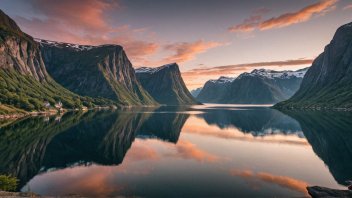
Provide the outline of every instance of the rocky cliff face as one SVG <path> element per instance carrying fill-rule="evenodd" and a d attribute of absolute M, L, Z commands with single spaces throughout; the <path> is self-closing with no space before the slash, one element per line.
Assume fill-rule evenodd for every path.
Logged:
<path fill-rule="evenodd" d="M 144 67 L 136 69 L 136 74 L 138 79 L 141 83 L 144 89 L 148 91 L 148 92 L 157 102 L 161 104 L 172 105 L 187 105 L 198 104 L 198 102 L 196 101 L 188 90 L 183 80 L 178 66 L 176 63 L 170 64 L 155 68 L 150 68 Z"/>
<path fill-rule="evenodd" d="M 352 28 L 352 23 L 350 23 L 340 27 L 335 34 L 331 42 L 325 48 L 324 52 L 316 58 L 303 80 L 301 87 L 293 97 L 286 101 L 275 106 L 278 108 L 325 108 L 329 109 L 334 108 L 352 108 Z"/>
<path fill-rule="evenodd" d="M 0 95 L 0 102 L 12 106 L 29 111 L 36 110 L 43 110 L 44 106 L 44 101 L 48 101 L 52 105 L 60 100 L 66 108 L 78 108 L 83 105 L 92 106 L 95 101 L 89 98 L 81 97 L 65 89 L 54 81 L 47 72 L 42 57 L 39 44 L 34 41 L 32 37 L 22 32 L 15 22 L 0 10 Z"/>
<path fill-rule="evenodd" d="M 117 45 L 88 46 L 72 44 L 41 40 L 37 40 L 40 44 L 45 64 L 50 75 L 58 82 L 66 88 L 78 94 L 86 96 L 108 98 L 116 101 L 122 105 L 150 105 L 156 103 L 146 91 L 142 87 L 137 80 L 134 70 L 122 47 Z"/>
<path fill-rule="evenodd" d="M 45 68 L 41 55 L 38 44 L 33 41 L 32 37 L 22 32 L 15 22 L 4 13 L 0 10 L 0 69 L 14 70 L 21 74 L 30 76 L 34 78 L 39 81 L 44 81 L 48 77 Z"/>
<path fill-rule="evenodd" d="M 296 71 L 277 71 L 261 69 L 256 69 L 249 73 L 244 73 L 236 78 L 231 78 L 221 77 L 217 80 L 211 80 L 207 82 L 201 92 L 198 96 L 197 99 L 202 102 L 215 103 L 249 104 L 271 104 L 279 102 L 289 98 L 299 89 L 300 84 L 307 69 L 304 69 Z"/>

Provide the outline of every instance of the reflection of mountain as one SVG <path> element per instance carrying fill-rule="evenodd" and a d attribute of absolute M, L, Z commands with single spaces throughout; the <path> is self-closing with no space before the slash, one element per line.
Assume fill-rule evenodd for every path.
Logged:
<path fill-rule="evenodd" d="M 214 124 L 221 128 L 229 128 L 234 127 L 240 130 L 245 133 L 252 133 L 254 136 L 267 135 L 275 133 L 282 133 L 286 134 L 293 133 L 297 133 L 301 132 L 301 129 L 299 123 L 293 119 L 275 110 L 267 108 L 248 108 L 239 110 L 221 109 L 207 109 L 205 114 L 197 115 L 202 118 L 209 124 Z"/>
<path fill-rule="evenodd" d="M 138 137 L 156 137 L 163 140 L 175 143 L 177 142 L 182 128 L 189 116 L 188 114 L 178 113 L 174 113 L 182 110 L 177 107 L 161 107 L 157 109 L 141 127 L 138 132 Z"/>
<path fill-rule="evenodd" d="M 10 174 L 21 179 L 20 181 L 21 185 L 35 175 L 40 169 L 43 157 L 48 144 L 57 134 L 78 123 L 82 114 L 65 114 L 59 123 L 53 118 L 46 122 L 44 121 L 42 117 L 39 117 L 17 121 L 13 123 L 1 128 L 0 133 L 0 174 Z"/>
<path fill-rule="evenodd" d="M 314 151 L 324 162 L 328 167 L 337 182 L 344 185 L 347 185 L 346 180 L 352 180 L 352 171 L 351 167 L 352 161 L 352 113 L 342 112 L 284 112 L 296 119 L 301 125 L 304 134 L 311 145 Z"/>
<path fill-rule="evenodd" d="M 144 120 L 143 114 L 123 113 L 99 112 L 82 121 L 77 125 L 58 135 L 50 142 L 43 160 L 43 166 L 46 168 L 63 168 L 79 162 L 80 163 L 88 163 L 92 162 L 107 165 L 115 165 L 121 163 L 127 151 L 130 147 L 134 139 L 136 130 Z"/>
<path fill-rule="evenodd" d="M 39 172 L 44 172 L 50 169 L 58 169 L 81 164 L 89 164 L 94 163 L 106 165 L 116 165 L 121 163 L 127 151 L 131 146 L 137 133 L 143 137 L 153 137 L 172 142 L 177 142 L 182 127 L 189 115 L 175 113 L 176 109 L 165 112 L 165 108 L 160 108 L 154 113 L 136 113 L 124 111 L 114 112 L 108 111 L 88 112 L 85 114 L 66 114 L 62 117 L 60 122 L 54 118 L 47 120 L 42 117 L 30 118 L 5 125 L 1 128 L 0 135 L 0 174 L 10 174 L 19 178 L 21 187 Z"/>

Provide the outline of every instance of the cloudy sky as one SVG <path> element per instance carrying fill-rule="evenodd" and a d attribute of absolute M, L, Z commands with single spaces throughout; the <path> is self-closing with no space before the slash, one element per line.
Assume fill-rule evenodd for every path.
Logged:
<path fill-rule="evenodd" d="M 187 86 L 191 89 L 201 86 L 206 80 L 223 76 L 236 76 L 240 73 L 258 68 L 264 68 L 280 70 L 293 70 L 309 66 L 312 60 L 323 51 L 324 47 L 331 39 L 334 33 L 339 26 L 352 21 L 352 0 L 212 0 L 75 0 L 1 0 L 0 8 L 17 22 L 24 31 L 37 38 L 74 43 L 96 45 L 110 43 L 122 45 L 135 67 L 146 66 L 154 67 L 173 62 L 178 62 Z"/>

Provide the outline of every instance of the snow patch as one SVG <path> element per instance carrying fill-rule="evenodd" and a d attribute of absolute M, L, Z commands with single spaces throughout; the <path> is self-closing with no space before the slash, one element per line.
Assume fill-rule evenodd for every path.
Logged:
<path fill-rule="evenodd" d="M 220 84 L 229 83 L 233 82 L 236 78 L 222 76 L 218 79 L 214 80 L 209 80 L 210 82 Z"/>
<path fill-rule="evenodd" d="M 142 67 L 135 69 L 135 72 L 138 73 L 148 73 L 152 74 L 157 72 L 161 70 L 166 68 L 170 68 L 172 66 L 176 64 L 177 63 L 170 63 L 172 64 L 167 64 L 162 66 L 153 68 L 151 67 Z"/>
<path fill-rule="evenodd" d="M 246 72 L 240 75 L 239 78 L 245 76 L 254 76 L 267 78 L 272 79 L 288 79 L 296 77 L 297 78 L 303 78 L 306 73 L 308 69 L 308 68 L 304 69 L 303 69 L 295 71 L 286 70 L 284 71 L 277 71 L 265 69 L 256 69 L 249 73 Z"/>
<path fill-rule="evenodd" d="M 44 45 L 56 47 L 63 48 L 70 48 L 76 51 L 83 51 L 92 49 L 96 47 L 97 46 L 87 45 L 83 45 L 75 44 L 60 42 L 46 40 L 35 38 L 34 40 L 40 44 L 40 45 Z"/>

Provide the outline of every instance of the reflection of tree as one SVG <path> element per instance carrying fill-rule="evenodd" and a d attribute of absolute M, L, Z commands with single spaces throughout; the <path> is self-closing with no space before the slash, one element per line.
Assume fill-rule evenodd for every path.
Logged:
<path fill-rule="evenodd" d="M 305 136 L 311 145 L 314 151 L 324 162 L 328 167 L 337 182 L 344 185 L 347 185 L 346 180 L 352 180 L 352 171 L 351 167 L 352 161 L 352 113 L 344 112 L 307 112 L 287 111 L 285 113 L 293 117 L 300 123 Z"/>
<path fill-rule="evenodd" d="M 208 124 L 214 124 L 221 128 L 229 128 L 234 127 L 245 133 L 251 133 L 256 136 L 261 135 L 265 135 L 273 131 L 277 131 L 284 134 L 295 133 L 302 131 L 301 130 L 299 123 L 293 119 L 287 116 L 276 110 L 271 109 L 267 108 L 248 108 L 244 109 L 237 110 L 223 109 L 206 109 L 204 114 L 200 114 L 196 116 L 203 118 Z"/>
<path fill-rule="evenodd" d="M 55 118 L 43 119 L 42 117 L 30 118 L 12 123 L 5 123 L 1 129 L 0 136 L 0 173 L 11 174 L 17 177 L 21 180 L 20 187 L 40 171 L 62 168 L 79 164 L 87 164 L 96 163 L 106 165 L 116 165 L 121 163 L 127 151 L 131 146 L 137 131 L 146 131 L 161 139 L 165 139 L 176 142 L 178 138 L 181 129 L 188 116 L 174 113 L 166 114 L 156 114 L 139 112 L 129 110 L 116 112 L 106 111 L 91 112 L 75 114 L 64 114 L 60 122 L 56 122 Z M 152 112 L 156 109 L 148 109 Z"/>
<path fill-rule="evenodd" d="M 1 128 L 0 135 L 0 173 L 5 174 L 10 174 L 21 179 L 19 184 L 21 185 L 35 175 L 39 170 L 48 144 L 52 139 L 56 135 L 79 122 L 82 115 L 81 113 L 77 114 L 66 114 L 64 117 L 64 121 L 58 124 L 54 119 L 44 122 L 42 117 L 38 117 L 15 121 L 14 123 L 5 126 Z"/>

